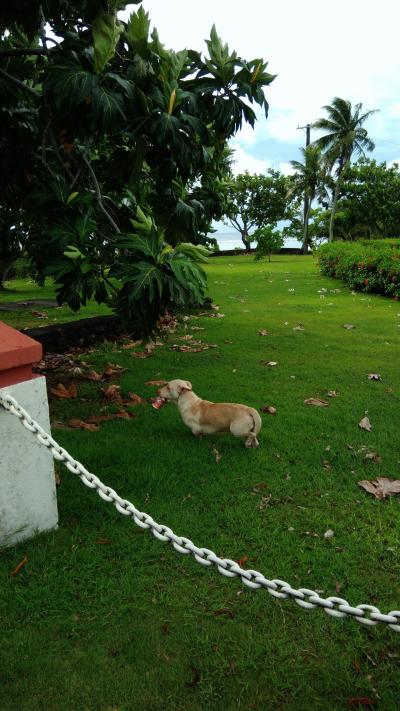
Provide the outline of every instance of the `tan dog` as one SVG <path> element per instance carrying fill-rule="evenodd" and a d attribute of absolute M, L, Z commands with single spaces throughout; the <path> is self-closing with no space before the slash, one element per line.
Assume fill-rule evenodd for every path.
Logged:
<path fill-rule="evenodd" d="M 224 403 L 219 404 L 200 399 L 192 390 L 192 384 L 188 381 L 174 379 L 158 390 L 158 395 L 166 400 L 173 402 L 177 405 L 184 423 L 189 427 L 194 435 L 211 434 L 230 431 L 235 437 L 245 437 L 245 447 L 254 448 L 260 446 L 257 437 L 262 425 L 261 417 L 255 409 L 242 404 Z"/>

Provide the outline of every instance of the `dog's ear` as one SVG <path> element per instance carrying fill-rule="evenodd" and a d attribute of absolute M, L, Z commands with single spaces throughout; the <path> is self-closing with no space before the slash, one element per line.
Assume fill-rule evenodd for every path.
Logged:
<path fill-rule="evenodd" d="M 192 385 L 190 381 L 186 381 L 186 388 L 191 391 L 192 389 Z"/>

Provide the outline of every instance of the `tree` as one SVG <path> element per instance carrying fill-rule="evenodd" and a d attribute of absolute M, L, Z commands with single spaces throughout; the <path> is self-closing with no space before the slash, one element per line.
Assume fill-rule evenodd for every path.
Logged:
<path fill-rule="evenodd" d="M 375 161 L 362 158 L 357 163 L 349 165 L 343 173 L 341 191 L 341 195 L 338 202 L 337 213 L 341 218 L 343 238 L 347 239 L 368 238 L 387 238 L 400 236 L 400 172 L 397 164 L 388 167 L 385 162 L 379 164 Z"/>
<path fill-rule="evenodd" d="M 258 261 L 267 256 L 269 263 L 271 260 L 271 255 L 280 251 L 283 246 L 284 238 L 282 232 L 275 230 L 270 226 L 259 227 L 252 236 L 257 243 L 256 249 L 255 260 Z"/>
<path fill-rule="evenodd" d="M 274 80 L 262 59 L 246 61 L 229 50 L 212 27 L 205 57 L 195 50 L 171 51 L 162 46 L 156 30 L 150 31 L 150 18 L 141 6 L 125 23 L 118 19 L 117 12 L 129 3 L 118 0 L 33 0 L 2 4 L 0 11 L 0 191 L 8 220 L 3 235 L 17 223 L 26 237 L 26 249 L 42 280 L 49 274 L 57 280 L 59 296 L 76 310 L 91 297 L 111 303 L 122 313 L 129 301 L 129 322 L 134 322 L 136 312 L 142 328 L 154 324 L 155 313 L 177 296 L 195 298 L 202 275 L 198 269 L 199 251 L 185 254 L 197 275 L 194 282 L 185 266 L 178 277 L 176 270 L 157 270 L 156 288 L 141 289 L 142 269 L 143 239 L 150 240 L 155 260 L 155 232 L 159 252 L 189 242 L 200 242 L 208 224 L 222 216 L 227 142 L 245 122 L 255 125 L 254 103 L 269 113 L 264 88 Z M 146 238 L 138 226 L 146 219 L 151 226 Z M 128 287 L 136 298 L 126 299 Z M 55 40 L 45 35 L 48 25 Z"/>
<path fill-rule="evenodd" d="M 292 161 L 290 162 L 295 171 L 294 175 L 290 176 L 291 186 L 291 192 L 300 197 L 305 195 L 307 208 L 304 212 L 303 216 L 302 245 L 302 251 L 306 255 L 310 243 L 309 232 L 309 220 L 312 208 L 312 204 L 318 193 L 322 193 L 326 185 L 326 169 L 321 156 L 321 151 L 319 147 L 312 144 L 300 149 L 304 161 Z"/>
<path fill-rule="evenodd" d="M 256 227 L 263 227 L 267 225 L 275 225 L 278 221 L 286 219 L 290 213 L 292 200 L 288 196 L 288 180 L 281 172 L 269 168 L 266 175 L 252 175 L 247 172 L 239 175 L 232 179 L 227 191 L 227 198 L 225 208 L 225 214 L 231 224 L 240 234 L 247 252 L 250 248 L 251 243 L 254 239 L 250 232 Z"/>
<path fill-rule="evenodd" d="M 335 167 L 336 180 L 332 199 L 329 237 L 329 241 L 333 241 L 334 231 L 334 222 L 343 171 L 349 164 L 353 153 L 364 156 L 365 150 L 372 151 L 375 146 L 363 125 L 369 117 L 376 113 L 376 110 L 371 110 L 362 114 L 362 103 L 355 104 L 354 111 L 350 101 L 335 97 L 331 104 L 323 107 L 328 114 L 328 118 L 321 118 L 314 123 L 313 127 L 327 132 L 314 142 L 324 153 L 332 171 Z"/>

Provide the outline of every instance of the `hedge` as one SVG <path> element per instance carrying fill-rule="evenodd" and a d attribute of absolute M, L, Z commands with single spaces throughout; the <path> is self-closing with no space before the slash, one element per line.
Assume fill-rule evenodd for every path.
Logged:
<path fill-rule="evenodd" d="M 353 289 L 366 292 L 371 292 L 396 298 L 400 298 L 400 239 L 387 239 L 352 242 L 337 242 L 323 245 L 318 249 L 317 256 L 321 273 L 327 276 L 341 279 Z"/>

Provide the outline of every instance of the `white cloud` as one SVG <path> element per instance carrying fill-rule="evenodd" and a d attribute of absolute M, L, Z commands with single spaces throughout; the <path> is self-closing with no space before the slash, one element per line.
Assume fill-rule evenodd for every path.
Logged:
<path fill-rule="evenodd" d="M 229 146 L 235 150 L 233 157 L 234 161 L 232 165 L 232 170 L 235 175 L 248 171 L 249 173 L 264 174 L 267 169 L 271 167 L 271 161 L 260 159 L 247 152 L 237 141 L 233 141 Z"/>

